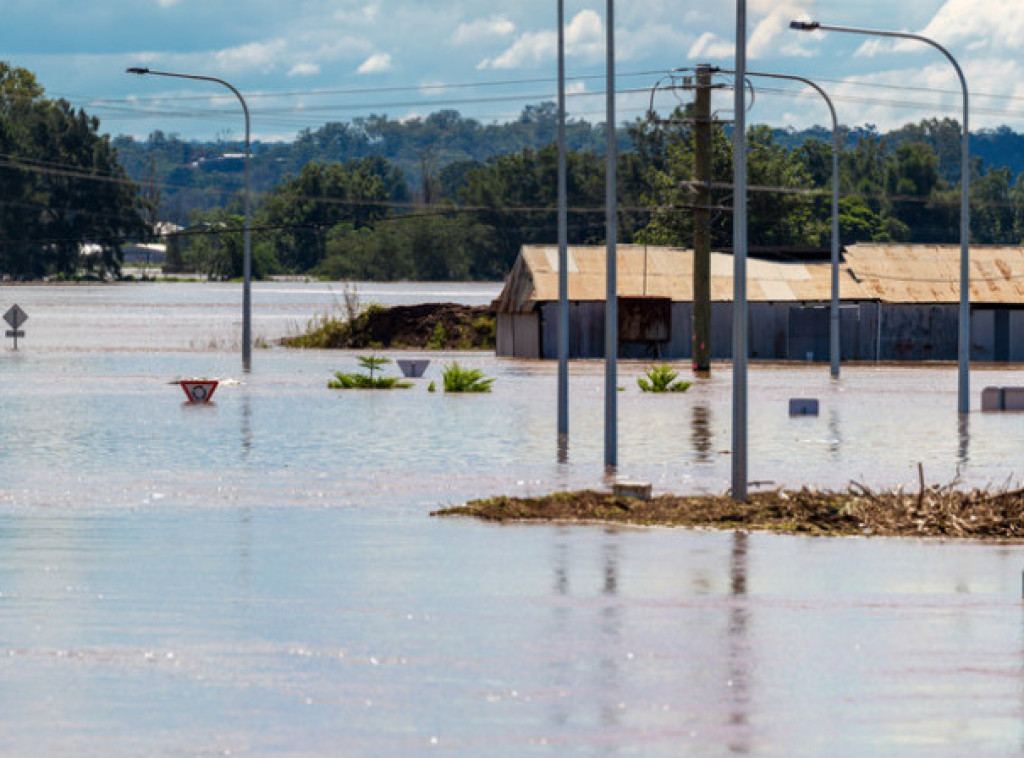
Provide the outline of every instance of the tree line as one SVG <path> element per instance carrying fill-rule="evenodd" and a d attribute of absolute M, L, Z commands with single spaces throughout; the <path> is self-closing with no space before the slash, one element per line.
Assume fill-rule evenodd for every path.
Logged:
<path fill-rule="evenodd" d="M 367 157 L 332 163 L 312 161 L 268 192 L 255 215 L 254 255 L 258 274 L 288 273 L 351 279 L 502 279 L 524 244 L 553 244 L 557 238 L 557 152 L 553 143 L 480 160 L 464 159 L 442 166 L 426 160 L 418 186 L 411 186 L 403 171 L 386 158 Z M 959 238 L 959 125 L 953 120 L 932 120 L 883 136 L 869 129 L 843 135 L 840 156 L 840 230 L 842 243 L 871 242 L 955 243 Z M 831 228 L 832 140 L 812 136 L 787 146 L 787 133 L 756 125 L 748 133 L 749 238 L 752 248 L 829 248 Z M 627 145 L 617 162 L 620 242 L 692 246 L 695 138 L 685 108 L 666 120 L 649 113 L 626 128 Z M 1020 244 L 1024 236 L 1024 177 L 974 159 L 971 166 L 971 232 L 974 243 Z M 567 155 L 569 243 L 604 243 L 605 159 L 597 150 L 574 150 Z M 197 237 L 181 249 L 175 262 L 217 275 L 237 275 L 241 266 L 237 238 L 240 219 L 237 205 L 200 215 L 201 222 L 235 232 Z M 712 238 L 715 249 L 731 248 L 732 151 L 730 134 L 720 124 L 712 132 Z M 212 270 L 204 261 L 233 260 L 233 265 Z"/>
<path fill-rule="evenodd" d="M 505 276 L 523 244 L 554 244 L 557 236 L 557 154 L 553 142 L 558 116 L 550 104 L 528 107 L 514 124 L 484 126 L 451 110 L 401 124 L 380 116 L 306 132 L 274 160 L 260 158 L 286 146 L 261 148 L 251 166 L 256 185 L 253 242 L 255 276 L 298 274 L 350 279 L 495 280 Z M 60 100 L 49 100 L 30 72 L 0 63 L 0 275 L 22 279 L 50 276 L 117 275 L 123 241 L 151 239 L 154 222 L 165 218 L 173 176 L 200 178 L 213 203 L 187 211 L 187 230 L 169 238 L 168 268 L 224 279 L 242 274 L 241 161 L 216 152 L 197 156 L 197 145 L 155 133 L 144 150 L 133 140 L 100 135 L 98 120 Z M 840 222 L 842 242 L 955 242 L 959 235 L 959 124 L 935 118 L 882 135 L 869 126 L 842 133 Z M 749 130 L 749 237 L 752 247 L 828 247 L 830 231 L 831 135 L 821 130 L 799 132 L 755 126 Z M 618 135 L 618 225 L 621 242 L 690 246 L 692 239 L 694 136 L 688 106 L 664 119 L 650 113 L 621 128 Z M 570 244 L 604 243 L 605 168 L 603 126 L 574 121 L 569 128 L 568 180 Z M 971 166 L 972 241 L 1019 245 L 1024 237 L 1024 178 L 1009 167 L 977 156 Z M 717 250 L 731 245 L 732 148 L 727 127 L 715 126 L 712 136 L 712 236 Z M 1015 133 L 1002 129 L 978 134 L 1014 157 Z"/>

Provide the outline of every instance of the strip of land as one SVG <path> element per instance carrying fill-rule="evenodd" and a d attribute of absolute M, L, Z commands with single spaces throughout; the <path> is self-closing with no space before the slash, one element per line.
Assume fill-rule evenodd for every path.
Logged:
<path fill-rule="evenodd" d="M 469 306 L 456 303 L 426 303 L 422 304 L 386 307 L 372 304 L 350 319 L 330 316 L 324 317 L 312 323 L 304 334 L 282 340 L 282 344 L 288 347 L 322 349 L 351 349 L 394 348 L 440 350 L 493 350 L 495 346 L 495 311 L 483 306 Z"/>
<path fill-rule="evenodd" d="M 849 536 L 924 537 L 1011 541 L 1024 539 L 1024 489 L 992 491 L 979 489 L 961 491 L 948 487 L 928 487 L 914 493 L 899 491 L 877 492 L 854 482 L 847 491 L 775 490 L 750 494 L 747 502 L 737 502 L 728 495 L 679 496 L 662 494 L 646 500 L 590 490 L 556 493 L 540 497 L 498 497 L 472 501 L 465 505 L 436 511 L 433 516 L 465 516 L 492 522 L 570 522 L 761 531 L 820 536 Z"/>

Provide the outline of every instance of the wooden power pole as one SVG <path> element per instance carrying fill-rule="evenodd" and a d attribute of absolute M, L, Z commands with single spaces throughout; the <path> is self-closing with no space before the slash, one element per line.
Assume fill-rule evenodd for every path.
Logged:
<path fill-rule="evenodd" d="M 695 175 L 696 200 L 693 215 L 694 223 L 693 246 L 693 336 L 692 351 L 694 372 L 710 372 L 711 305 L 710 278 L 711 218 L 710 210 L 711 198 L 710 193 L 712 157 L 711 138 L 711 88 L 712 68 L 705 64 L 696 67 L 695 101 L 694 105 Z"/>

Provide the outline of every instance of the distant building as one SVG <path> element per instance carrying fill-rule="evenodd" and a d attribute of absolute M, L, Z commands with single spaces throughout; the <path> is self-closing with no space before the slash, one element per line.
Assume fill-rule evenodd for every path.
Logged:
<path fill-rule="evenodd" d="M 956 360 L 960 250 L 958 246 L 857 244 L 846 248 L 840 270 L 840 303 L 841 359 L 847 361 Z M 665 247 L 619 246 L 617 264 L 620 357 L 684 359 L 692 357 L 692 251 Z M 747 291 L 750 322 L 749 342 L 751 359 L 828 361 L 829 355 L 829 306 L 831 295 L 831 264 L 827 261 L 797 262 L 748 258 Z M 979 361 L 1024 361 L 1024 247 L 971 247 L 971 359 Z M 557 246 L 527 246 L 521 252 L 497 301 L 497 355 L 548 359 L 557 358 L 558 254 Z M 604 352 L 605 246 L 572 246 L 569 251 L 570 357 L 600 358 Z M 731 356 L 733 261 L 731 254 L 712 253 L 711 270 L 712 322 L 711 357 L 726 360 Z"/>
<path fill-rule="evenodd" d="M 162 243 L 133 243 L 122 245 L 123 263 L 131 265 L 162 265 L 166 259 L 167 245 Z"/>
<path fill-rule="evenodd" d="M 201 157 L 193 161 L 189 164 L 192 169 L 208 172 L 212 171 L 223 172 L 240 172 L 244 169 L 246 156 L 245 153 L 224 153 L 219 156 L 205 157 Z"/>

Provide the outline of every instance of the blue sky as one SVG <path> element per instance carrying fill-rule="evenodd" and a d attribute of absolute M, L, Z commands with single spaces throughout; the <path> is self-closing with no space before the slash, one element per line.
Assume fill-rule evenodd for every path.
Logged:
<path fill-rule="evenodd" d="M 100 117 L 104 132 L 142 136 L 157 128 L 189 138 L 238 138 L 242 132 L 236 104 L 213 85 L 124 75 L 125 67 L 136 66 L 225 78 L 243 92 L 251 109 L 254 138 L 290 139 L 301 129 L 375 113 L 399 119 L 425 115 L 447 106 L 488 123 L 513 119 L 525 104 L 555 98 L 555 0 L 519 0 L 513 4 L 480 0 L 144 0 L 4 0 L 3 58 L 34 71 L 49 95 L 62 97 Z M 948 47 L 964 69 L 972 95 L 972 129 L 1004 124 L 1024 132 L 1024 1 L 1011 0 L 748 0 L 749 68 L 814 78 L 834 97 L 841 123 L 889 128 L 931 117 L 960 117 L 959 85 L 951 65 L 936 51 L 921 44 L 893 43 L 844 34 L 800 34 L 787 28 L 791 18 L 815 19 L 828 24 L 920 32 Z M 619 0 L 615 10 L 620 122 L 642 115 L 659 71 L 705 62 L 732 67 L 735 0 Z M 605 0 L 566 0 L 570 112 L 596 122 L 603 121 Z M 826 122 L 827 112 L 817 96 L 802 94 L 799 87 L 761 86 L 748 121 L 800 127 Z M 714 105 L 727 118 L 732 96 L 723 91 Z"/>

